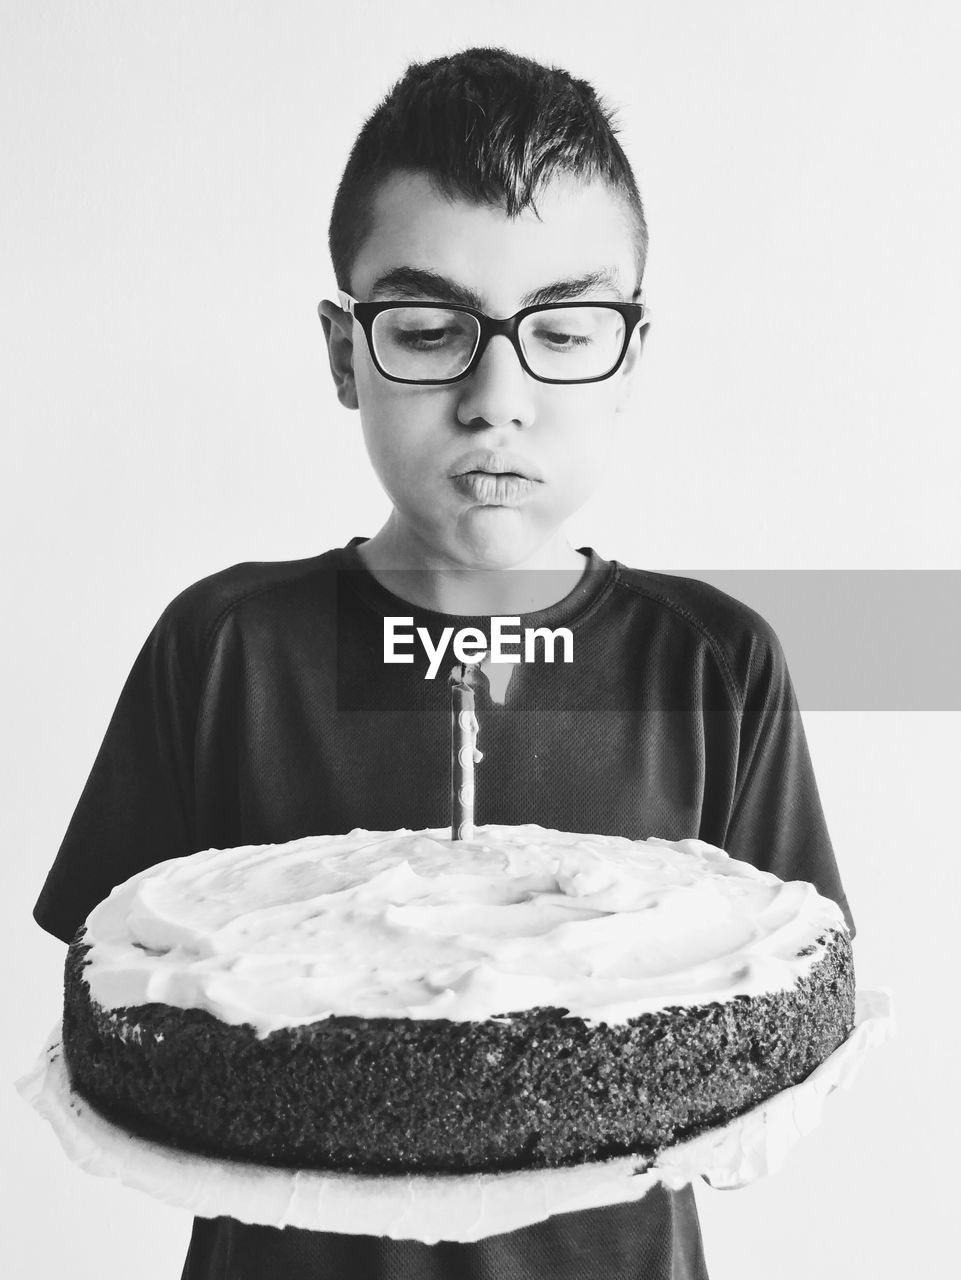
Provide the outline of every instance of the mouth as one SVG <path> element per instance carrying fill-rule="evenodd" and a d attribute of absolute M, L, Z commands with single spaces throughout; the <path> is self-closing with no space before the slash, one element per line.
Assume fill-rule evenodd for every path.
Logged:
<path fill-rule="evenodd" d="M 454 487 L 464 496 L 481 505 L 515 505 L 535 490 L 543 482 L 532 465 L 516 455 L 486 451 L 475 451 L 458 460 L 450 474 Z"/>
<path fill-rule="evenodd" d="M 461 494 L 479 505 L 502 506 L 515 506 L 534 491 L 542 481 L 529 462 L 515 455 L 476 450 L 457 461 L 450 476 L 454 486 Z"/>
<path fill-rule="evenodd" d="M 514 472 L 494 473 L 474 470 L 457 474 L 452 477 L 454 487 L 463 495 L 479 505 L 494 506 L 513 506 L 518 504 L 537 488 L 538 482 Z"/>

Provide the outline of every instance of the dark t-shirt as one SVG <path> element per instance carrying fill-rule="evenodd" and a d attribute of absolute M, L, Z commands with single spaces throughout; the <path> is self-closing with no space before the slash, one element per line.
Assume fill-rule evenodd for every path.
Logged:
<path fill-rule="evenodd" d="M 134 665 L 35 913 L 40 925 L 67 941 L 114 884 L 161 860 L 211 847 L 284 841 L 308 835 L 449 825 L 449 651 L 434 680 L 425 679 L 428 659 L 420 644 L 406 647 L 413 664 L 384 664 L 384 617 L 407 617 L 437 640 L 442 627 L 489 626 L 489 619 L 439 615 L 407 603 L 402 572 L 392 576 L 389 590 L 364 569 L 354 544 L 306 561 L 240 565 L 195 584 L 168 606 Z M 475 820 L 628 836 L 698 837 L 783 878 L 810 880 L 849 916 L 816 790 L 796 700 L 777 640 L 765 622 L 746 607 L 703 583 L 624 568 L 587 550 L 589 565 L 578 586 L 554 607 L 521 617 L 519 629 L 567 627 L 573 634 L 573 660 L 515 665 L 502 705 L 477 692 L 482 762 L 477 766 Z M 229 1219 L 196 1220 L 184 1275 L 190 1280 L 340 1279 L 401 1280 L 607 1277 L 676 1280 L 705 1275 L 693 1193 L 657 1190 L 637 1204 L 569 1214 L 473 1245 L 442 1245 L 248 1226 Z"/>

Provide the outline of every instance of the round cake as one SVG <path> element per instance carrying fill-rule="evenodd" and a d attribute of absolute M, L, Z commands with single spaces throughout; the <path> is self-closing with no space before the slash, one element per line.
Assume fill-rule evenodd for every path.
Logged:
<path fill-rule="evenodd" d="M 108 1117 L 137 1132 L 204 1153 L 292 1167 L 364 1171 L 481 1171 L 556 1166 L 630 1153 L 647 1154 L 726 1120 L 807 1076 L 849 1033 L 855 1012 L 851 946 L 840 909 L 805 882 L 784 882 L 699 841 L 644 841 L 556 832 L 531 825 L 479 827 L 473 839 L 452 842 L 448 830 L 365 832 L 195 854 L 154 866 L 125 882 L 94 910 L 70 947 L 66 965 L 63 1045 L 72 1087 Z"/>

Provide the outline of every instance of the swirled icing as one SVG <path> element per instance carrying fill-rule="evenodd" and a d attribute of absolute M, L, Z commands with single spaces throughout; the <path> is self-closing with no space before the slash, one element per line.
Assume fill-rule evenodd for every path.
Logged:
<path fill-rule="evenodd" d="M 87 920 L 88 980 L 93 999 L 107 1010 L 152 1003 L 207 1010 L 229 1024 L 251 1023 L 259 1035 L 335 1015 L 475 1021 L 537 1007 L 560 1007 L 590 1022 L 618 1023 L 644 1012 L 791 989 L 823 952 L 812 945 L 825 931 L 844 927 L 840 909 L 804 881 L 784 882 L 700 841 L 646 841 L 494 825 L 477 828 L 473 839 L 453 842 L 446 830 L 353 833 L 207 852 L 158 864 L 118 886 Z"/>

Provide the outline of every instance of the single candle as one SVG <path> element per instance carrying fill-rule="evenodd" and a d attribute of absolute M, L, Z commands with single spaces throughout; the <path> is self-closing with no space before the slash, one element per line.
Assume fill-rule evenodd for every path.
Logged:
<path fill-rule="evenodd" d="M 481 677 L 475 664 L 457 664 L 450 672 L 451 738 L 451 827 L 453 840 L 472 839 L 474 832 L 474 765 L 483 758 L 476 746 L 478 727 L 475 711 L 475 691 L 479 686 Z"/>

